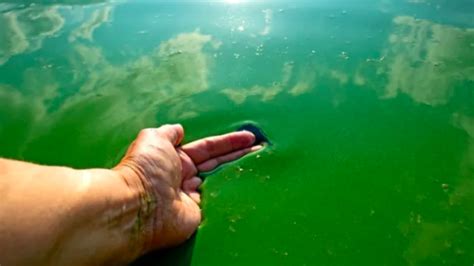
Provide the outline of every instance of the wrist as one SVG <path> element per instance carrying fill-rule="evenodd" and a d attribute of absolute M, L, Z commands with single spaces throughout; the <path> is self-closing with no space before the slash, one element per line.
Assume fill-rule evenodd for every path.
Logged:
<path fill-rule="evenodd" d="M 162 231 L 163 224 L 161 210 L 162 212 L 163 203 L 160 195 L 156 190 L 151 180 L 145 177 L 145 176 L 141 170 L 135 167 L 133 163 L 127 164 L 129 163 L 123 162 L 112 170 L 127 188 L 127 190 L 133 191 L 133 200 L 136 206 L 135 213 L 135 219 L 133 231 L 134 238 L 141 238 L 142 253 L 145 253 L 157 247 L 155 241 L 158 237 L 158 232 Z"/>
<path fill-rule="evenodd" d="M 156 219 L 148 209 L 153 208 L 145 188 L 134 175 L 124 175 L 123 170 L 93 169 L 79 170 L 81 184 L 89 184 L 86 192 L 85 199 L 81 201 L 79 211 L 82 213 L 78 216 L 86 219 L 81 222 L 75 233 L 70 242 L 74 245 L 83 243 L 87 245 L 87 249 L 94 251 L 94 256 L 101 255 L 97 257 L 91 257 L 94 262 L 100 264 L 120 264 L 129 262 L 147 251 L 153 230 L 153 224 Z"/>

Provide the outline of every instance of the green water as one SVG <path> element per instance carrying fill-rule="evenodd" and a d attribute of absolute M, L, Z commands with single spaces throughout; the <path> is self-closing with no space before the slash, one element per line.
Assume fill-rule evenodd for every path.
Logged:
<path fill-rule="evenodd" d="M 117 162 L 139 129 L 171 122 L 181 122 L 186 128 L 186 141 L 233 130 L 246 120 L 260 124 L 274 145 L 226 167 L 207 177 L 202 187 L 204 220 L 194 239 L 179 248 L 149 255 L 139 260 L 136 265 L 367 265 L 472 265 L 474 261 L 474 2 L 465 0 L 295 1 L 230 2 L 124 1 L 0 1 L 0 156 L 43 163 L 85 167 L 111 167 Z"/>

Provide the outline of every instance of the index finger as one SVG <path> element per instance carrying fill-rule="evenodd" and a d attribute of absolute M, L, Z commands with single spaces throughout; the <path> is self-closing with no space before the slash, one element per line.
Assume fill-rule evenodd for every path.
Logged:
<path fill-rule="evenodd" d="M 240 131 L 217 136 L 210 137 L 198 140 L 182 146 L 182 150 L 191 158 L 196 165 L 197 165 L 210 159 L 217 157 L 236 151 L 250 147 L 254 144 L 255 140 L 255 136 L 251 132 L 245 131 Z"/>

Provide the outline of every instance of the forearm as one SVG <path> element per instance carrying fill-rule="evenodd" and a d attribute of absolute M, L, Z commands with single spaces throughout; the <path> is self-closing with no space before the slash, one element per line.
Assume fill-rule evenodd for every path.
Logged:
<path fill-rule="evenodd" d="M 127 262 L 141 253 L 146 239 L 140 230 L 144 228 L 138 218 L 142 205 L 140 199 L 143 194 L 139 183 L 124 180 L 113 171 L 104 169 L 76 170 L 71 168 L 43 166 L 16 161 L 0 159 L 0 235 L 0 265 L 36 264 L 121 264 Z"/>

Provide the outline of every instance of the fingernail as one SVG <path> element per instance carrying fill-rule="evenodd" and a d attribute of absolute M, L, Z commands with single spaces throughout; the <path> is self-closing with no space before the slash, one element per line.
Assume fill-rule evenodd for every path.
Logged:
<path fill-rule="evenodd" d="M 253 124 L 249 123 L 243 125 L 237 130 L 242 131 L 246 131 L 252 133 L 254 136 L 255 137 L 254 144 L 269 143 L 270 145 L 270 143 L 267 137 L 263 131 L 257 126 Z"/>

